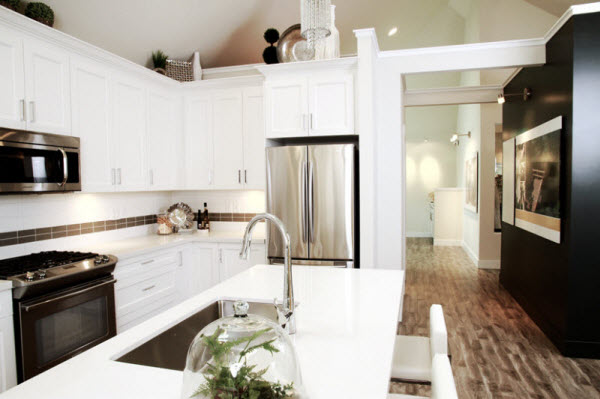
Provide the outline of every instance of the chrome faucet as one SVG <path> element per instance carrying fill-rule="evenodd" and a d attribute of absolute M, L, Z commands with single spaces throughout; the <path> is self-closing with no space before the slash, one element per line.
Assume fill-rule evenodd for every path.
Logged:
<path fill-rule="evenodd" d="M 282 221 L 274 215 L 267 213 L 263 213 L 256 216 L 250 221 L 246 227 L 244 235 L 242 248 L 240 254 L 240 259 L 247 259 L 250 249 L 253 227 L 261 220 L 267 220 L 273 223 L 278 229 L 282 237 L 284 244 L 284 294 L 282 304 L 276 306 L 279 318 L 283 328 L 290 334 L 294 334 L 296 331 L 295 317 L 294 313 L 295 307 L 293 289 L 292 269 L 291 258 L 290 237 Z"/>

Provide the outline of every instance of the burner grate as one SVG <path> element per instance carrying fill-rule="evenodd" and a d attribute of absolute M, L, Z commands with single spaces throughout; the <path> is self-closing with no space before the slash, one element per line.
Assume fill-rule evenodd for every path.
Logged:
<path fill-rule="evenodd" d="M 31 271 L 35 271 L 72 263 L 95 257 L 99 255 L 95 253 L 78 252 L 74 251 L 46 251 L 18 257 L 2 260 L 0 260 L 0 279 L 5 279 L 11 276 L 19 275 Z"/>

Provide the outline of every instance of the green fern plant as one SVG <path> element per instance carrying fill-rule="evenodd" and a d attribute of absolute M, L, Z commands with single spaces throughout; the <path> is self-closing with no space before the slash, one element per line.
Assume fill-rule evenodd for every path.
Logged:
<path fill-rule="evenodd" d="M 154 68 L 158 68 L 165 69 L 166 67 L 166 62 L 168 58 L 168 54 L 167 56 L 162 50 L 158 50 L 152 53 L 152 59 L 154 67 Z"/>
<path fill-rule="evenodd" d="M 0 6 L 3 6 L 10 9 L 14 11 L 18 11 L 20 9 L 21 1 L 19 0 L 0 0 Z"/>
<path fill-rule="evenodd" d="M 25 16 L 52 27 L 54 22 L 54 13 L 52 9 L 47 5 L 43 3 L 39 2 L 30 2 L 27 6 L 24 12 Z"/>
<path fill-rule="evenodd" d="M 222 342 L 217 338 L 225 331 L 219 326 L 212 335 L 201 337 L 212 357 L 211 363 L 207 363 L 203 372 L 206 382 L 200 385 L 191 398 L 201 395 L 208 398 L 225 399 L 282 399 L 293 398 L 293 384 L 283 385 L 279 383 L 272 383 L 262 378 L 269 368 L 255 371 L 256 365 L 248 365 L 246 359 L 247 355 L 257 350 L 266 350 L 272 354 L 280 351 L 273 345 L 274 339 L 258 344 L 251 344 L 258 338 L 272 329 L 268 328 L 256 332 L 250 336 L 229 342 Z M 244 349 L 240 352 L 237 362 L 240 366 L 238 371 L 234 374 L 229 366 L 228 357 L 233 348 L 245 343 Z"/>

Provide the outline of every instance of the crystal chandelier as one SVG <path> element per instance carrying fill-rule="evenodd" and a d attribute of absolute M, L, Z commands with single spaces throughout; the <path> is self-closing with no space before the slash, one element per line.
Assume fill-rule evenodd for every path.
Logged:
<path fill-rule="evenodd" d="M 331 4 L 330 0 L 301 0 L 301 34 L 308 41 L 309 48 L 314 49 L 317 42 L 325 38 L 331 34 L 330 27 L 330 14 Z"/>

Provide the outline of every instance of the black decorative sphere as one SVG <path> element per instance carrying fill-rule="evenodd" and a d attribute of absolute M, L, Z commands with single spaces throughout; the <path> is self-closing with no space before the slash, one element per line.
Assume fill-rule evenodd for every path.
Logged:
<path fill-rule="evenodd" d="M 270 46 L 265 48 L 263 52 L 263 58 L 266 64 L 275 64 L 279 62 L 278 60 L 277 53 L 277 47 L 272 45 Z"/>
<path fill-rule="evenodd" d="M 266 30 L 264 34 L 264 38 L 268 43 L 273 44 L 279 40 L 279 33 L 276 29 L 272 28 L 270 28 Z"/>

